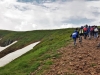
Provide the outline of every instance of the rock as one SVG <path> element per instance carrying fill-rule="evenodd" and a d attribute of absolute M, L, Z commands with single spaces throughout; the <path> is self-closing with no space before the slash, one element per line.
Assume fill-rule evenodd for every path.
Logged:
<path fill-rule="evenodd" d="M 93 75 L 96 73 L 92 72 L 89 74 Z"/>
<path fill-rule="evenodd" d="M 61 71 L 58 71 L 57 75 L 61 75 Z"/>
<path fill-rule="evenodd" d="M 87 70 L 82 71 L 85 73 L 86 73 L 90 72 Z"/>
<path fill-rule="evenodd" d="M 81 71 L 85 68 L 83 66 L 79 66 L 79 68 Z"/>
<path fill-rule="evenodd" d="M 97 68 L 96 71 L 98 73 L 100 73 L 100 68 Z"/>
<path fill-rule="evenodd" d="M 82 60 L 84 58 L 81 56 L 79 56 L 79 59 Z"/>
<path fill-rule="evenodd" d="M 56 57 L 51 57 L 54 59 L 56 59 Z"/>
<path fill-rule="evenodd" d="M 4 47 L 12 43 L 14 41 L 10 39 L 8 39 L 2 43 L 1 44 L 2 47 Z"/>
<path fill-rule="evenodd" d="M 96 47 L 100 47 L 100 43 L 98 43 Z"/>
<path fill-rule="evenodd" d="M 73 66 L 75 65 L 71 62 L 69 62 L 70 67 L 71 66 Z"/>

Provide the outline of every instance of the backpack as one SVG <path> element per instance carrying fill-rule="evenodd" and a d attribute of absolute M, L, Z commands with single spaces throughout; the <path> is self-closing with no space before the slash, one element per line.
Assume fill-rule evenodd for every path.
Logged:
<path fill-rule="evenodd" d="M 84 26 L 83 31 L 86 32 L 87 30 L 86 26 L 85 28 Z"/>
<path fill-rule="evenodd" d="M 77 38 L 77 32 L 73 32 L 75 33 L 72 33 L 72 38 Z"/>
<path fill-rule="evenodd" d="M 98 29 L 96 28 L 93 30 L 96 32 L 98 32 Z"/>
<path fill-rule="evenodd" d="M 93 31 L 95 29 L 92 27 L 91 26 L 90 31 Z"/>
<path fill-rule="evenodd" d="M 83 29 L 80 29 L 79 32 L 79 34 L 82 34 L 83 33 Z"/>

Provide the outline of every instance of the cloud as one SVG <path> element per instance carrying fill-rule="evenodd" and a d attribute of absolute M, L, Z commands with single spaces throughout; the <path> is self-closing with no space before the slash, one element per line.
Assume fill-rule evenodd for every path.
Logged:
<path fill-rule="evenodd" d="M 55 1 L 49 2 L 37 3 L 33 1 L 34 2 L 20 2 L 16 0 L 0 0 L 0 29 L 5 29 L 9 30 L 22 31 L 30 30 L 47 29 L 55 29 L 62 28 L 75 27 L 79 26 L 84 25 L 87 23 L 90 25 L 96 24 L 99 25 L 100 21 L 99 16 L 100 18 L 100 1 L 96 1 L 78 0 L 77 1 L 73 0 L 69 1 L 70 0 Z"/>

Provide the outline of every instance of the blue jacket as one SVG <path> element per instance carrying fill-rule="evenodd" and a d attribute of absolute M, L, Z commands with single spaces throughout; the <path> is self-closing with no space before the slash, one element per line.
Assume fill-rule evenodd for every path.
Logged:
<path fill-rule="evenodd" d="M 72 34 L 72 38 L 77 38 L 78 34 L 77 30 L 76 32 L 75 30 Z"/>
<path fill-rule="evenodd" d="M 90 31 L 90 27 L 88 27 L 88 34 Z"/>

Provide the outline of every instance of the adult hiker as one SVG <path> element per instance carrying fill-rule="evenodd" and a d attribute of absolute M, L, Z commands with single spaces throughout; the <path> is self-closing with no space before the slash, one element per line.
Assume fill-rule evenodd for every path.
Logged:
<path fill-rule="evenodd" d="M 90 39 L 90 26 L 88 26 L 87 29 L 87 35 Z"/>
<path fill-rule="evenodd" d="M 94 35 L 94 26 L 91 26 L 90 29 L 90 38 L 89 36 L 90 40 Z"/>
<path fill-rule="evenodd" d="M 77 38 L 79 38 L 79 29 L 77 27 L 75 30 L 77 33 Z"/>
<path fill-rule="evenodd" d="M 98 38 L 98 30 L 97 26 L 95 26 L 94 31 L 94 38 Z"/>
<path fill-rule="evenodd" d="M 72 39 L 73 37 L 74 45 L 76 45 L 76 41 L 79 36 L 78 28 L 76 28 L 76 29 L 71 35 Z"/>
<path fill-rule="evenodd" d="M 84 34 L 83 30 L 83 26 L 81 26 L 79 30 L 79 40 L 80 44 L 82 41 L 82 37 Z"/>
<path fill-rule="evenodd" d="M 83 29 L 84 35 L 84 39 L 86 39 L 88 34 L 88 25 L 85 25 Z"/>

